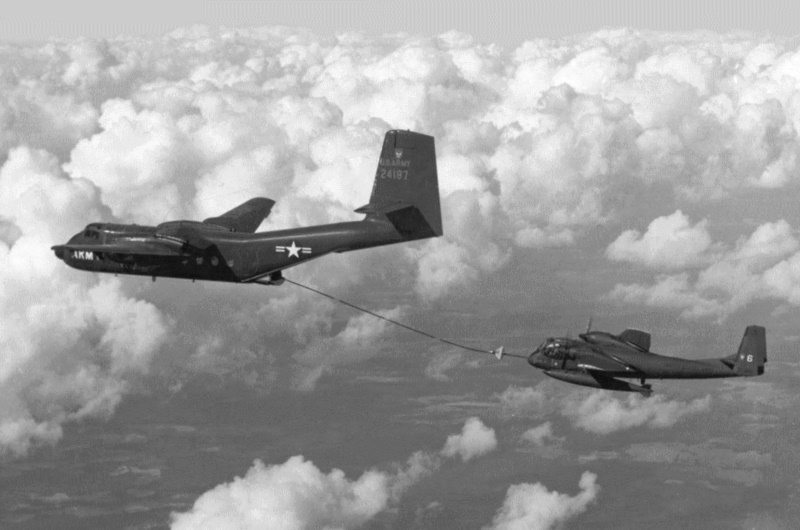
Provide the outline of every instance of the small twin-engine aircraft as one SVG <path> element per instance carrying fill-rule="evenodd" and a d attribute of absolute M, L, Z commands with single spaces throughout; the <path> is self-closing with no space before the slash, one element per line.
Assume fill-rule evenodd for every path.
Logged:
<path fill-rule="evenodd" d="M 332 252 L 343 252 L 408 241 L 441 236 L 442 230 L 434 138 L 416 132 L 391 130 L 385 136 L 369 203 L 354 211 L 365 215 L 364 220 L 266 232 L 255 232 L 274 204 L 272 199 L 254 198 L 220 216 L 198 221 L 169 221 L 154 227 L 106 223 L 92 223 L 65 244 L 52 247 L 56 256 L 72 267 L 87 271 L 138 275 L 164 277 L 233 282 L 254 282 L 276 286 L 283 282 L 282 270 Z"/>
<path fill-rule="evenodd" d="M 692 360 L 660 355 L 650 352 L 650 334 L 636 329 L 627 329 L 617 336 L 606 332 L 589 330 L 580 336 L 580 340 L 568 338 L 549 338 L 530 354 L 528 361 L 531 365 L 544 371 L 546 375 L 562 381 L 584 386 L 619 391 L 638 392 L 647 397 L 652 393 L 652 385 L 644 383 L 648 379 L 696 379 L 757 376 L 763 374 L 766 361 L 766 348 L 765 327 L 750 325 L 746 329 L 737 353 L 727 357 L 712 359 Z M 503 348 L 493 351 L 498 358 L 503 357 Z M 619 379 L 639 379 L 639 385 Z"/>

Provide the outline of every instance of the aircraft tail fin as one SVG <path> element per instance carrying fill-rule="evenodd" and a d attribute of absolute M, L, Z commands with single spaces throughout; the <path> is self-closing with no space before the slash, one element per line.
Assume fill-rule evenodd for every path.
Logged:
<path fill-rule="evenodd" d="M 370 216 L 379 216 L 389 220 L 405 240 L 411 240 L 442 236 L 443 231 L 442 227 L 434 137 L 410 131 L 391 130 L 386 133 L 376 173 L 369 204 L 355 211 Z"/>
<path fill-rule="evenodd" d="M 767 360 L 766 351 L 766 335 L 764 326 L 750 325 L 746 329 L 736 355 L 732 359 L 734 363 L 733 368 L 735 374 L 741 376 L 754 376 L 764 374 L 764 366 Z"/>

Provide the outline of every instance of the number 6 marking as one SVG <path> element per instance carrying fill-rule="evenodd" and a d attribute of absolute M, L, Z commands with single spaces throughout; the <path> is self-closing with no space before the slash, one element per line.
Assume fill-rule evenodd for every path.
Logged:
<path fill-rule="evenodd" d="M 749 356 L 748 354 L 746 360 L 749 364 L 749 362 L 753 362 L 753 355 L 751 354 Z"/>

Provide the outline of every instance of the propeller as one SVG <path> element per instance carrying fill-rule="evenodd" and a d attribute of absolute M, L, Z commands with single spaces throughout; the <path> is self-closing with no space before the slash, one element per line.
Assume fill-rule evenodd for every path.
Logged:
<path fill-rule="evenodd" d="M 588 321 L 587 328 L 585 333 L 588 334 L 591 330 L 591 328 L 593 319 L 590 315 L 590 317 Z"/>

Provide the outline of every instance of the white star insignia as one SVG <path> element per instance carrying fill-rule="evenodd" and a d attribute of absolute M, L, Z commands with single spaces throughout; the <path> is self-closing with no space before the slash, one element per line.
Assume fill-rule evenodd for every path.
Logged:
<path fill-rule="evenodd" d="M 290 257 L 295 256 L 293 257 L 299 258 L 299 251 L 300 251 L 302 247 L 300 247 L 296 246 L 295 242 L 293 240 L 291 246 L 289 246 L 285 247 L 288 253 L 289 258 Z"/>

